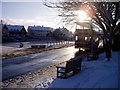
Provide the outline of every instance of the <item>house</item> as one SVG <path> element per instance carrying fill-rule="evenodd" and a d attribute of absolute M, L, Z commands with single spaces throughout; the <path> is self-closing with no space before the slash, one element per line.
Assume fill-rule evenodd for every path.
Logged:
<path fill-rule="evenodd" d="M 5 35 L 10 36 L 21 36 L 25 37 L 27 33 L 24 27 L 25 26 L 13 25 L 3 25 L 2 28 L 2 33 L 4 37 L 4 35 L 7 36 Z"/>
<path fill-rule="evenodd" d="M 27 34 L 26 30 L 25 30 L 24 26 L 16 25 L 8 25 L 4 24 L 3 26 L 2 24 L 2 38 L 3 42 L 7 42 L 11 41 L 9 42 L 14 41 L 21 41 L 25 40 L 25 38 Z"/>
<path fill-rule="evenodd" d="M 2 36 L 9 36 L 9 31 L 6 25 L 2 25 Z"/>
<path fill-rule="evenodd" d="M 27 33 L 24 27 L 25 26 L 13 25 L 6 25 L 6 27 L 9 31 L 9 36 L 20 36 L 25 37 Z"/>
<path fill-rule="evenodd" d="M 62 27 L 64 28 L 59 28 L 54 30 L 56 31 L 53 31 L 53 35 L 58 39 L 63 40 L 73 40 L 74 36 L 72 33 L 73 32 L 71 32 L 66 28 Z"/>
<path fill-rule="evenodd" d="M 41 38 L 47 38 L 52 36 L 52 34 L 53 28 L 49 27 L 37 26 L 28 26 L 28 36 L 32 38 L 40 39 Z"/>

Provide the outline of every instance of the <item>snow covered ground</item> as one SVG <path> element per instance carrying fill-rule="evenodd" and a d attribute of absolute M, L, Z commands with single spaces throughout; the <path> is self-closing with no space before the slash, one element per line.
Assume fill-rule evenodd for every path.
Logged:
<path fill-rule="evenodd" d="M 95 61 L 83 61 L 82 64 L 82 71 L 81 71 L 77 74 L 66 79 L 62 79 L 56 78 L 57 71 L 56 70 L 55 66 L 51 66 L 41 71 L 41 70 L 36 71 L 32 73 L 30 73 L 26 75 L 19 76 L 13 79 L 7 80 L 2 83 L 2 87 L 5 88 L 5 87 L 10 88 L 118 88 L 118 87 L 120 88 L 118 85 L 119 80 L 118 79 L 118 62 L 120 59 L 120 52 L 112 52 L 112 56 L 111 61 L 108 62 L 106 58 L 105 57 L 105 53 L 103 53 L 99 55 L 99 59 Z M 64 66 L 65 64 L 64 62 L 63 64 L 59 64 L 61 67 L 61 65 Z"/>
<path fill-rule="evenodd" d="M 99 54 L 99 59 L 95 61 L 84 61 L 82 64 L 82 71 L 75 75 L 66 79 L 50 78 L 50 77 L 45 80 L 44 82 L 40 83 L 33 87 L 34 88 L 118 88 L 118 61 L 120 58 L 119 59 L 120 52 L 112 52 L 112 56 L 111 61 L 108 62 L 106 58 L 105 59 L 105 55 L 103 52 L 100 56 Z"/>

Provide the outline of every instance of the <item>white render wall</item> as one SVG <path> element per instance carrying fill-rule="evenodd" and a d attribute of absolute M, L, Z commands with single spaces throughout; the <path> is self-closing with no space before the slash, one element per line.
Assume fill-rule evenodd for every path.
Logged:
<path fill-rule="evenodd" d="M 29 35 L 32 37 L 47 37 L 48 33 L 50 36 L 51 32 L 52 31 L 42 30 L 28 30 L 30 31 Z"/>
<path fill-rule="evenodd" d="M 48 37 L 52 36 L 51 31 L 52 33 L 52 28 L 48 27 L 34 26 L 29 26 L 28 29 L 28 35 L 33 38 L 46 37 Z"/>

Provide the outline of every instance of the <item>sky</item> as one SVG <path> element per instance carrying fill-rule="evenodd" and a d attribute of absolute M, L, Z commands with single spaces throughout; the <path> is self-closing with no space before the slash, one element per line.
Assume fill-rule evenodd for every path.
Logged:
<path fill-rule="evenodd" d="M 19 0 L 16 0 L 16 2 L 13 1 L 15 0 L 11 0 L 11 2 L 7 2 L 10 0 L 6 0 L 3 2 L 2 0 L 2 18 L 4 21 L 4 23 L 16 25 L 24 25 L 27 29 L 27 26 L 39 25 L 42 26 L 42 25 L 46 27 L 50 27 L 55 28 L 63 27 L 62 23 L 61 22 L 61 17 L 58 16 L 58 12 L 59 13 L 56 9 L 49 8 L 43 5 L 43 2 L 39 0 L 39 2 L 38 2 L 35 0 L 37 2 L 29 2 L 25 0 L 27 2 L 17 2 Z"/>
<path fill-rule="evenodd" d="M 55 29 L 60 27 L 62 28 L 63 26 L 67 28 L 69 30 L 73 32 L 74 32 L 76 27 L 71 28 L 71 26 L 64 26 L 63 22 L 62 24 L 61 21 L 62 17 L 58 17 L 59 11 L 56 9 L 49 8 L 43 5 L 43 2 L 46 1 L 55 2 L 57 1 L 58 2 L 62 0 L 0 0 L 3 2 L 0 2 L 0 15 L 4 21 L 4 23 L 8 24 L 17 25 L 24 25 L 27 30 L 28 25 L 29 26 L 37 25 L 47 27 L 51 27 Z M 83 17 L 83 13 L 82 16 L 80 17 Z"/>
<path fill-rule="evenodd" d="M 28 25 L 29 26 L 37 25 L 47 27 L 51 27 L 55 29 L 61 27 L 61 28 L 64 27 L 73 32 L 75 31 L 76 26 L 72 27 L 67 25 L 68 26 L 64 26 L 64 25 L 61 21 L 62 17 L 60 17 L 58 16 L 59 12 L 57 9 L 49 8 L 43 5 L 43 3 L 44 1 L 51 2 L 55 2 L 57 1 L 58 2 L 63 0 L 1 0 L 3 2 L 0 4 L 2 9 L 1 11 L 2 13 L 2 15 L 1 15 L 4 22 L 4 23 L 8 24 L 17 25 L 24 25 L 27 30 Z M 82 15 L 81 17 L 83 17 Z"/>

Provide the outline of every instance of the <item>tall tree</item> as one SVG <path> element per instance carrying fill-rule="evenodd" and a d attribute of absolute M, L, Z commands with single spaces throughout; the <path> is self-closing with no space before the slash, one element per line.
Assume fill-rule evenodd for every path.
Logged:
<path fill-rule="evenodd" d="M 76 17 L 77 16 L 75 12 L 80 10 L 84 10 L 92 20 L 92 22 L 98 26 L 103 32 L 104 46 L 106 46 L 106 54 L 109 62 L 111 54 L 111 46 L 113 38 L 117 31 L 118 32 L 120 29 L 120 1 L 118 2 L 81 2 L 78 0 L 65 0 L 62 2 L 50 3 L 46 3 L 45 1 L 44 5 L 51 8 L 58 8 L 60 13 L 59 16 L 63 17 L 63 22 L 68 23 L 66 24 L 70 24 L 72 25 L 78 23 L 78 21 Z"/>

